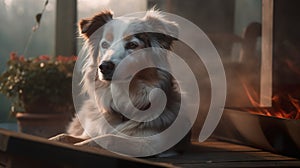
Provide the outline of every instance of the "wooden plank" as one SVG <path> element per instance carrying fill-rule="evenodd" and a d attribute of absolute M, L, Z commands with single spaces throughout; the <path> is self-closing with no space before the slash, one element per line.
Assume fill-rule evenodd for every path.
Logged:
<path fill-rule="evenodd" d="M 153 161 L 166 162 L 171 163 L 176 165 L 181 164 L 196 164 L 200 163 L 202 164 L 212 162 L 217 163 L 238 162 L 270 162 L 275 161 L 273 162 L 284 161 L 289 161 L 295 163 L 297 163 L 300 167 L 300 161 L 294 158 L 282 157 L 271 156 L 271 155 L 272 154 L 268 153 L 269 156 L 267 156 L 258 152 L 247 153 L 239 152 L 201 152 L 203 153 L 199 153 L 185 154 L 181 156 L 172 157 L 168 158 L 155 158 L 149 159 Z"/>
<path fill-rule="evenodd" d="M 0 152 L 0 168 L 5 167 L 9 167 L 7 165 L 9 161 L 9 156 L 4 154 Z"/>
<path fill-rule="evenodd" d="M 266 167 L 272 168 L 277 167 L 299 167 L 299 163 L 297 163 L 286 161 L 275 162 L 261 161 L 257 162 L 254 161 L 250 162 L 229 162 L 223 163 L 225 162 L 219 163 L 209 162 L 205 163 L 189 164 L 181 164 L 177 166 L 179 166 L 187 168 L 216 168 L 220 167 L 225 168 L 223 167 L 232 168 L 241 168 L 245 167 L 249 168 Z"/>
<path fill-rule="evenodd" d="M 82 167 L 96 167 L 100 166 L 113 167 L 174 167 L 173 165 L 164 163 L 158 163 L 145 160 L 118 155 L 105 150 L 95 150 L 94 148 L 82 147 L 50 141 L 46 139 L 25 134 L 17 133 L 1 129 L 0 128 L 0 147 L 0 151 L 1 155 L 12 156 L 14 157 L 10 159 L 16 163 L 18 160 L 23 159 L 23 162 L 30 159 L 29 166 L 35 163 L 32 162 L 37 160 L 37 165 L 42 166 L 45 165 L 39 165 L 44 163 L 49 166 L 51 165 L 57 167 L 57 165 L 61 166 Z M 25 167 L 24 163 L 19 162 Z"/>
<path fill-rule="evenodd" d="M 193 142 L 192 144 L 183 155 L 176 156 L 167 158 L 150 158 L 151 161 L 168 162 L 176 165 L 182 167 L 255 167 L 255 165 L 261 167 L 273 167 L 292 166 L 300 166 L 300 159 L 275 154 L 258 149 L 246 146 L 234 144 L 226 142 L 216 141 L 202 142 L 204 143 Z"/>
<path fill-rule="evenodd" d="M 272 72 L 273 44 L 273 0 L 262 0 L 262 53 L 261 66 L 260 87 L 260 105 L 263 107 L 271 107 L 272 105 Z"/>
<path fill-rule="evenodd" d="M 103 150 L 85 147 L 81 147 L 50 141 L 46 139 L 29 135 L 7 131 L 7 130 L 0 129 L 0 167 L 98 167 L 151 167 L 227 167 L 295 167 L 300 166 L 300 159 L 275 154 L 250 147 L 224 142 L 212 140 L 202 143 L 194 142 L 186 148 L 186 150 L 183 154 L 166 158 L 161 158 L 153 157 L 141 159 L 133 158 L 122 156 Z"/>
<path fill-rule="evenodd" d="M 76 33 L 77 29 L 76 25 L 77 19 L 77 2 L 74 0 L 56 0 L 56 25 L 55 46 L 55 56 L 60 55 L 69 56 L 76 55 L 76 38 L 77 34 Z"/>
<path fill-rule="evenodd" d="M 208 141 L 200 143 L 199 142 L 195 142 L 191 143 L 195 146 L 206 147 L 216 148 L 218 150 L 226 150 L 233 151 L 250 152 L 257 151 L 261 151 L 263 150 L 259 149 L 243 145 L 236 144 L 220 141 L 215 140 L 213 141 Z"/>

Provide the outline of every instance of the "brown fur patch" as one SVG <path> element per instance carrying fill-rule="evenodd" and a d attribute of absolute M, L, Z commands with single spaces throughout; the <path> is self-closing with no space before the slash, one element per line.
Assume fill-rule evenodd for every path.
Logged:
<path fill-rule="evenodd" d="M 113 15 L 112 11 L 108 10 L 106 10 L 90 18 L 80 20 L 79 25 L 79 30 L 82 36 L 86 39 L 88 39 L 95 31 L 106 23 L 112 20 Z"/>

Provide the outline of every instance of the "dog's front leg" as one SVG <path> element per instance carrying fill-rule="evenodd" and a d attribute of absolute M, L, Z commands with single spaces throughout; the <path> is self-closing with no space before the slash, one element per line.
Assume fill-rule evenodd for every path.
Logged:
<path fill-rule="evenodd" d="M 82 138 L 72 136 L 67 134 L 59 134 L 59 135 L 49 138 L 49 140 L 53 141 L 57 141 L 65 143 L 73 144 L 87 140 Z"/>
<path fill-rule="evenodd" d="M 154 150 L 152 145 L 144 139 L 140 138 L 128 138 L 124 136 L 115 135 L 111 134 L 106 134 L 108 135 L 105 135 L 89 139 L 82 142 L 77 143 L 74 145 L 87 146 L 98 147 L 107 149 L 107 150 L 118 153 L 131 156 L 141 156 L 139 155 L 147 156 L 152 154 Z"/>

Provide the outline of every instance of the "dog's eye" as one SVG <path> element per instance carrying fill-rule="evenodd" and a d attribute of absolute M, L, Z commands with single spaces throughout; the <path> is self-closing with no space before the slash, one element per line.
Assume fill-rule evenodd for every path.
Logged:
<path fill-rule="evenodd" d="M 127 49 L 134 49 L 138 47 L 138 43 L 136 42 L 128 42 L 125 47 Z"/>
<path fill-rule="evenodd" d="M 101 43 L 101 47 L 105 49 L 107 49 L 111 46 L 110 45 L 108 42 L 104 41 Z"/>

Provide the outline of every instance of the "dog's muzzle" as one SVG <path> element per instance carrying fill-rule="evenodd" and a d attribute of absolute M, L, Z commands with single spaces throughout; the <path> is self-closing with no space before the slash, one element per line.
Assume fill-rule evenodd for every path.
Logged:
<path fill-rule="evenodd" d="M 100 64 L 99 68 L 103 76 L 103 79 L 107 80 L 111 80 L 115 69 L 115 64 L 111 61 L 104 61 Z"/>

